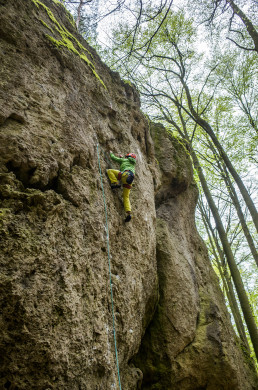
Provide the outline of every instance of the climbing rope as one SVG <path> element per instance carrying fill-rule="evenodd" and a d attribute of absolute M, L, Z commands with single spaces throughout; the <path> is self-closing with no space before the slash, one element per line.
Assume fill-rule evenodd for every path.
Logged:
<path fill-rule="evenodd" d="M 102 191 L 104 207 L 106 224 L 105 225 L 106 231 L 107 251 L 108 255 L 109 275 L 110 287 L 111 301 L 112 309 L 113 329 L 115 351 L 117 370 L 119 386 L 119 389 L 122 390 L 120 378 L 119 365 L 117 346 L 116 339 L 115 321 L 114 310 L 113 294 L 112 283 L 111 267 L 110 254 L 109 238 L 108 221 L 107 208 L 106 204 L 105 195 L 103 184 L 101 167 L 100 163 L 99 150 L 99 146 L 97 142 L 97 153 L 98 159 L 99 171 L 101 182 Z"/>

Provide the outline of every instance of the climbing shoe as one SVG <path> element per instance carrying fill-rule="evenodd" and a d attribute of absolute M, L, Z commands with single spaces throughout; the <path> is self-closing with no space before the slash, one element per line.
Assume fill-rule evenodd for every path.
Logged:
<path fill-rule="evenodd" d="M 122 185 L 118 183 L 115 183 L 111 184 L 111 189 L 114 189 L 122 187 L 120 186 Z"/>
<path fill-rule="evenodd" d="M 125 219 L 125 222 L 129 222 L 131 219 L 132 218 L 130 214 L 129 213 Z"/>

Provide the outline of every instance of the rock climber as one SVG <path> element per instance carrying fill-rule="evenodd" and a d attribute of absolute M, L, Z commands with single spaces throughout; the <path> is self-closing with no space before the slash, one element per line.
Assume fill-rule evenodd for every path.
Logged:
<path fill-rule="evenodd" d="M 124 157 L 121 155 L 118 157 L 114 155 L 112 151 L 110 151 L 110 156 L 112 160 L 120 164 L 120 170 L 110 169 L 107 170 L 107 173 L 110 180 L 112 189 L 120 188 L 122 181 L 123 189 L 123 198 L 124 208 L 127 215 L 124 222 L 129 222 L 131 219 L 131 206 L 129 198 L 129 195 L 132 187 L 132 183 L 134 179 L 135 174 L 136 156 L 134 153 L 129 153 Z"/>

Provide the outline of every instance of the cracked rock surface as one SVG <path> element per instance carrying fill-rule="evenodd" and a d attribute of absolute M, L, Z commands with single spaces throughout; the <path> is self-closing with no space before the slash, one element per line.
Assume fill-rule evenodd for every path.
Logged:
<path fill-rule="evenodd" d="M 194 215 L 197 193 L 193 180 L 190 160 L 183 145 L 176 139 L 171 138 L 161 126 L 155 124 L 151 134 L 147 120 L 141 111 L 139 97 L 134 87 L 123 82 L 118 74 L 111 71 L 77 33 L 62 6 L 50 1 L 0 0 L 0 266 L 0 388 L 7 389 L 103 390 L 118 389 L 117 365 L 115 356 L 106 228 L 102 188 L 103 184 L 107 208 L 114 314 L 122 390 L 151 389 L 210 390 L 217 389 L 255 390 L 255 378 L 237 343 L 215 275 L 209 263 L 206 250 L 195 228 Z M 125 226 L 121 190 L 111 191 L 105 171 L 107 167 L 119 168 L 109 158 L 110 149 L 116 154 L 137 153 L 136 179 L 130 196 L 133 210 L 133 220 Z M 64 28 L 78 53 L 83 45 L 94 69 L 78 55 L 64 46 L 56 46 L 47 36 L 62 40 L 48 9 Z"/>

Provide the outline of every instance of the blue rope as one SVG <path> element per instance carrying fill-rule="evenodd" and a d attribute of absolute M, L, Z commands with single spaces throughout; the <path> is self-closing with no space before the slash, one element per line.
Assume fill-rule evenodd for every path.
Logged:
<path fill-rule="evenodd" d="M 105 211 L 106 227 L 106 231 L 107 251 L 108 255 L 109 275 L 110 284 L 111 300 L 112 308 L 113 328 L 114 341 L 115 349 L 115 354 L 116 358 L 117 370 L 119 385 L 119 389 L 122 390 L 120 378 L 119 365 L 118 355 L 116 339 L 115 321 L 114 310 L 113 294 L 112 283 L 111 269 L 110 254 L 109 240 L 108 221 L 107 209 L 104 190 L 102 176 L 99 153 L 99 146 L 97 142 L 97 152 L 99 169 L 102 191 L 104 206 Z"/>

